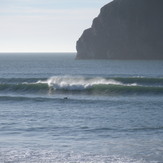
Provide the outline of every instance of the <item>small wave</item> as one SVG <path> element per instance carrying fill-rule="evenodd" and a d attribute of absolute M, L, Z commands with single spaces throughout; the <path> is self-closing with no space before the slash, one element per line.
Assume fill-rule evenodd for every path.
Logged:
<path fill-rule="evenodd" d="M 144 132 L 149 131 L 156 131 L 161 130 L 162 131 L 163 130 L 163 126 L 160 126 L 156 127 L 146 127 L 138 128 L 126 129 L 127 132 L 131 132 L 140 131 Z"/>
<path fill-rule="evenodd" d="M 10 92 L 38 92 L 43 93 L 48 91 L 49 89 L 48 85 L 47 84 L 43 84 L 29 83 L 23 83 L 19 84 L 0 84 L 0 91 L 3 92 L 1 91 Z"/>
<path fill-rule="evenodd" d="M 121 82 L 125 84 L 129 84 L 136 83 L 139 85 L 144 85 L 159 86 L 163 86 L 163 78 L 153 78 L 139 77 L 117 77 L 113 78 L 113 79 Z"/>
<path fill-rule="evenodd" d="M 39 80 L 46 80 L 46 78 L 0 78 L 0 83 L 3 84 L 11 83 L 9 84 L 14 83 L 12 84 L 18 83 L 16 84 L 21 83 L 33 83 L 38 81 Z"/>
<path fill-rule="evenodd" d="M 150 131 L 148 132 L 154 131 L 158 131 L 158 130 L 162 131 L 163 130 L 163 126 L 158 126 L 154 127 L 150 126 L 152 127 L 143 127 L 137 128 L 139 127 L 135 128 L 137 127 L 133 128 L 108 128 L 106 127 L 96 128 L 82 127 L 81 129 L 87 132 L 91 132 L 96 133 L 94 132 L 100 133 L 108 131 L 112 131 L 123 132 L 133 132 L 135 133 L 136 131 L 143 132 Z"/>
<path fill-rule="evenodd" d="M 131 86 L 125 85 L 112 85 L 108 86 L 102 85 L 97 85 L 99 86 L 95 86 L 92 90 L 92 92 L 96 93 L 105 94 L 163 94 L 163 87 L 153 87 L 149 86 L 151 87 L 143 86 L 135 86 L 129 85 Z"/>
<path fill-rule="evenodd" d="M 36 101 L 41 102 L 49 100 L 49 101 L 52 100 L 54 101 L 56 99 L 51 98 L 39 97 L 35 97 L 21 96 L 0 96 L 0 101 Z"/>

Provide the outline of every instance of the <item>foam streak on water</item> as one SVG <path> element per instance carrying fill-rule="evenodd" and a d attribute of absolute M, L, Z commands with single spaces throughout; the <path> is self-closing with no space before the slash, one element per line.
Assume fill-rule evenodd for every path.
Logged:
<path fill-rule="evenodd" d="M 71 162 L 78 163 L 157 163 L 153 161 L 147 162 L 145 160 L 141 159 L 135 159 L 124 157 L 113 155 L 115 156 L 104 155 L 100 155 L 88 154 L 84 153 L 78 154 L 73 152 L 67 153 L 60 153 L 52 151 L 44 151 L 46 150 L 41 151 L 27 150 L 26 151 L 22 149 L 21 151 L 14 150 L 2 152 L 3 151 L 0 151 L 0 155 L 3 155 L 3 158 L 0 158 L 1 163 L 2 162 L 19 163 L 62 163 L 73 163 Z"/>

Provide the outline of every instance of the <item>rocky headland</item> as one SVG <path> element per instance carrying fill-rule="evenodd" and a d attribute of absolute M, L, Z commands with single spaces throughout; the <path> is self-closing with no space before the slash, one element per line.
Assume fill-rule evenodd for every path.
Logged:
<path fill-rule="evenodd" d="M 76 49 L 77 47 L 77 59 L 163 59 L 163 0 L 115 0 L 102 7 L 99 15 L 93 21 L 91 28 L 85 30 L 82 35 L 77 42 Z"/>

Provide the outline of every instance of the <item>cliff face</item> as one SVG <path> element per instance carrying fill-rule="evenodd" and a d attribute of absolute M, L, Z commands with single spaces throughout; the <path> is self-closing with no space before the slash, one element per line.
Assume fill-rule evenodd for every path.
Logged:
<path fill-rule="evenodd" d="M 77 59 L 163 59 L 163 0 L 115 0 L 110 3 L 106 5 L 102 8 L 98 17 L 93 20 L 92 27 L 84 31 L 82 35 L 77 42 L 76 49 L 77 47 Z"/>

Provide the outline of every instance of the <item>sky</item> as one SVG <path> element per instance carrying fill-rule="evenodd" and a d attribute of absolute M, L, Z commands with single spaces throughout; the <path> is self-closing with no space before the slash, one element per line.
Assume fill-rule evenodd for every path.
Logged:
<path fill-rule="evenodd" d="M 0 0 L 0 52 L 63 52 L 76 52 L 76 42 L 79 38 L 85 29 L 89 28 L 91 26 L 93 18 L 98 16 L 101 7 L 110 2 L 112 0 Z"/>

